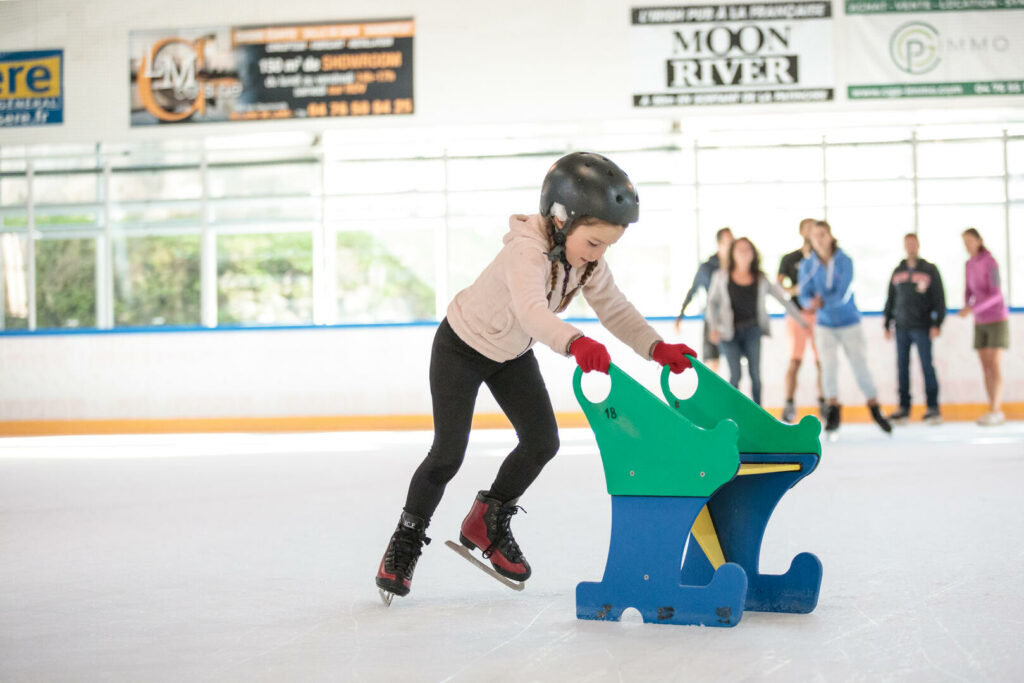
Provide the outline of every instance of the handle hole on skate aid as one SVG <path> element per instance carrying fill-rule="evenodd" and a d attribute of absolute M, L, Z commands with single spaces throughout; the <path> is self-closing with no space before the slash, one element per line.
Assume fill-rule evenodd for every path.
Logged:
<path fill-rule="evenodd" d="M 686 400 L 692 397 L 697 391 L 699 384 L 699 380 L 698 375 L 695 369 L 691 368 L 679 374 L 669 373 L 668 378 L 669 387 L 673 395 L 680 400 Z"/>
<path fill-rule="evenodd" d="M 586 398 L 592 403 L 599 404 L 605 401 L 609 396 L 611 389 L 611 379 L 609 375 L 598 371 L 593 371 L 588 373 L 584 373 L 581 380 L 581 387 Z"/>

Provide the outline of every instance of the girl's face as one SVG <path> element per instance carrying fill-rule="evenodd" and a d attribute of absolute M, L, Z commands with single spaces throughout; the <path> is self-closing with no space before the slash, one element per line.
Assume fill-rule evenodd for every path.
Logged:
<path fill-rule="evenodd" d="M 580 226 L 573 230 L 566 239 L 566 257 L 570 265 L 575 268 L 583 268 L 589 263 L 598 261 L 604 254 L 608 247 L 617 242 L 625 232 L 625 227 L 602 221 L 593 221 Z"/>
<path fill-rule="evenodd" d="M 733 256 L 737 269 L 743 272 L 749 272 L 749 270 L 754 258 L 754 252 L 749 242 L 745 239 L 741 239 L 733 244 Z"/>
<path fill-rule="evenodd" d="M 971 234 L 963 234 L 962 236 L 963 242 L 967 251 L 970 256 L 975 256 L 978 252 L 980 248 L 981 242 Z"/>
<path fill-rule="evenodd" d="M 810 235 L 810 239 L 812 247 L 819 255 L 827 257 L 831 253 L 832 236 L 828 230 L 822 226 L 816 225 L 811 229 Z"/>

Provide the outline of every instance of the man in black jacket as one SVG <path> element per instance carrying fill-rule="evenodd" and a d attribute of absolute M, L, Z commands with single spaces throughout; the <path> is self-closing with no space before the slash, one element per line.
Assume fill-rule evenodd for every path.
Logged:
<path fill-rule="evenodd" d="M 885 339 L 892 339 L 892 324 L 895 320 L 900 408 L 888 417 L 894 424 L 905 424 L 909 416 L 911 401 L 909 379 L 910 347 L 916 344 L 924 376 L 927 407 L 923 420 L 929 424 L 940 424 L 942 420 L 938 405 L 938 385 L 932 361 L 932 340 L 938 337 L 946 310 L 945 297 L 940 273 L 935 265 L 919 257 L 919 241 L 915 233 L 908 233 L 903 240 L 907 256 L 892 273 L 884 313 Z"/>

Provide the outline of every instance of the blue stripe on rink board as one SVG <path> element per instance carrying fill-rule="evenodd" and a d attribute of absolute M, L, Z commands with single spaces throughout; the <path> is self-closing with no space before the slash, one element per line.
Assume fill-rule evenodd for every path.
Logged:
<path fill-rule="evenodd" d="M 193 326 L 177 326 L 123 327 L 109 329 L 89 328 L 48 328 L 31 331 L 23 329 L 0 331 L 0 337 L 46 336 L 69 335 L 169 333 L 260 331 L 334 329 L 400 328 L 405 327 L 436 327 L 440 321 L 430 320 L 405 322 L 318 324 L 286 325 L 233 325 L 213 327 Z M 564 319 L 568 322 L 586 324 L 601 322 L 595 317 L 572 317 Z M 652 322 L 674 322 L 676 316 L 650 316 L 645 319 Z M 861 311 L 862 317 L 882 317 L 883 311 Z M 703 314 L 683 316 L 685 321 L 703 320 Z M 1010 307 L 1009 311 L 1013 314 L 1024 313 L 1024 307 Z M 774 313 L 769 316 L 775 319 L 785 318 L 786 313 Z M 953 315 L 960 309 L 948 309 L 946 314 Z"/>

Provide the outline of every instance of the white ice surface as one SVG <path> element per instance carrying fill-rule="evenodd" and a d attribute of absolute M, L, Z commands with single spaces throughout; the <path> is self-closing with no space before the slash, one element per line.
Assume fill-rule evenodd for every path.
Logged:
<path fill-rule="evenodd" d="M 535 571 L 522 594 L 503 587 L 446 549 L 478 488 L 486 488 L 514 437 L 511 432 L 476 432 L 466 461 L 435 516 L 410 596 L 386 609 L 377 598 L 373 576 L 404 499 L 408 479 L 430 442 L 426 433 L 70 437 L 0 440 L 0 681 L 367 681 L 902 680 L 1024 680 L 1024 423 L 985 429 L 966 424 L 901 428 L 891 440 L 867 425 L 844 427 L 842 441 L 826 445 L 821 467 L 781 499 L 765 538 L 761 569 L 780 573 L 801 550 L 817 553 L 825 568 L 818 609 L 810 615 L 745 614 L 737 628 L 721 629 L 641 624 L 637 614 L 619 624 L 576 620 L 574 593 L 576 582 L 601 578 L 607 548 L 610 504 L 590 431 L 562 430 L 563 449 L 520 503 L 529 511 L 514 518 L 514 530 Z"/>

